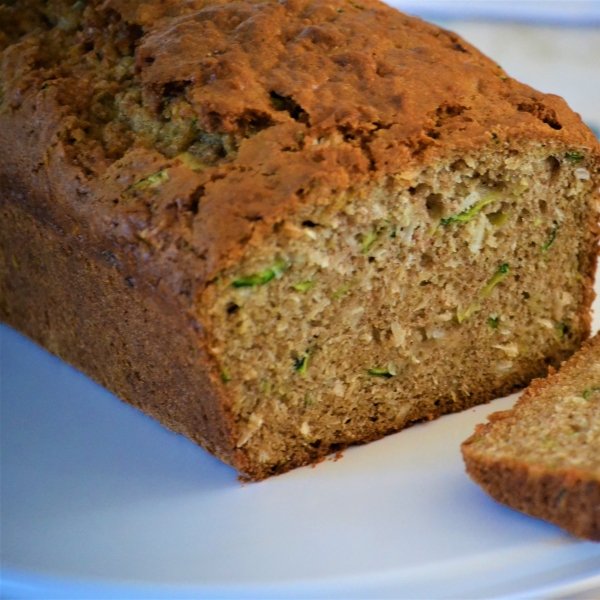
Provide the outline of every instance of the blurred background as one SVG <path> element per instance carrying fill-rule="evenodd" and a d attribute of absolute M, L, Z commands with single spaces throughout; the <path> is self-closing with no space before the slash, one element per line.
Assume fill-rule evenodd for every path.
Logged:
<path fill-rule="evenodd" d="M 475 1 L 435 0 L 389 0 L 389 4 L 407 13 L 415 15 L 458 33 L 497 62 L 513 77 L 541 91 L 561 95 L 600 138 L 600 1 L 596 0 L 479 0 Z"/>

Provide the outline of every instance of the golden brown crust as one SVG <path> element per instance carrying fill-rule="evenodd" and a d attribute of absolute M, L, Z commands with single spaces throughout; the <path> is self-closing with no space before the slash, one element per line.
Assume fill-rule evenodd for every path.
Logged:
<path fill-rule="evenodd" d="M 240 132 L 252 120 L 265 122 L 263 131 L 243 141 L 233 162 L 207 170 L 199 210 L 193 221 L 192 245 L 197 255 L 206 256 L 208 277 L 240 259 L 246 246 L 259 244 L 274 226 L 303 204 L 420 164 L 431 164 L 442 156 L 461 155 L 487 143 L 495 133 L 500 142 L 534 137 L 549 144 L 572 144 L 598 150 L 598 141 L 559 97 L 541 94 L 505 76 L 501 69 L 458 36 L 397 12 L 378 2 L 367 2 L 359 8 L 349 2 L 292 2 L 281 4 L 230 3 L 204 9 L 196 14 L 164 22 L 142 38 L 136 58 L 143 87 L 151 94 L 177 82 L 189 82 L 186 92 L 205 130 Z M 313 140 L 334 135 L 342 136 L 342 142 L 324 149 L 312 147 Z M 271 101 L 273 93 L 290 105 L 277 111 Z"/>
<path fill-rule="evenodd" d="M 555 524 L 576 536 L 600 542 L 600 481 L 587 473 L 574 470 L 550 472 L 542 469 L 535 469 L 530 465 L 516 461 L 499 461 L 487 460 L 471 455 L 468 441 L 463 444 L 463 454 L 468 475 L 477 483 L 494 499 L 514 509 Z"/>
<path fill-rule="evenodd" d="M 175 87 L 186 96 L 203 131 L 241 135 L 238 155 L 199 174 L 186 172 L 179 195 L 184 206 L 194 205 L 198 211 L 185 223 L 169 228 L 168 236 L 183 239 L 194 253 L 194 279 L 201 283 L 240 259 L 246 250 L 271 234 L 274 226 L 306 202 L 318 202 L 340 191 L 452 155 L 460 156 L 488 144 L 494 135 L 500 143 L 534 138 L 557 148 L 572 145 L 598 153 L 598 141 L 560 97 L 542 94 L 506 76 L 500 68 L 457 35 L 405 15 L 375 0 L 356 4 L 344 0 L 269 2 L 246 1 L 215 4 L 196 3 L 177 10 L 171 2 L 150 17 L 152 3 L 109 3 L 97 12 L 116 11 L 145 29 L 137 33 L 136 75 L 145 96 L 159 100 Z M 90 76 L 82 61 L 62 75 L 15 56 L 24 50 L 18 45 L 8 51 L 5 69 L 5 110 L 0 111 L 2 130 L 9 126 L 18 111 L 29 123 L 55 121 L 54 136 L 39 150 L 60 161 L 69 156 L 69 117 L 82 109 L 74 100 L 83 93 L 79 80 Z M 150 230 L 165 244 L 160 226 L 168 206 L 147 207 L 139 203 L 127 208 L 112 203 L 133 183 L 127 156 L 113 164 L 99 156 L 92 167 L 103 171 L 100 181 L 76 169 L 53 168 L 49 178 L 68 179 L 69 204 L 76 203 L 75 193 L 100 201 L 109 218 L 130 221 L 115 231 L 121 243 L 137 243 L 139 231 Z M 313 146 L 314 140 L 338 135 L 339 141 L 326 148 Z M 13 164 L 11 144 L 1 144 L 7 156 L 0 157 L 3 164 Z M 127 217 L 133 207 L 140 218 L 134 223 Z M 175 176 L 170 199 L 179 180 Z"/>

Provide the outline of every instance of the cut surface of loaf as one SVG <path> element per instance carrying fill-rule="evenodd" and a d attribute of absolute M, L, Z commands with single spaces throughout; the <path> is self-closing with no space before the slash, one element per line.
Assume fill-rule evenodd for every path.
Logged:
<path fill-rule="evenodd" d="M 536 379 L 525 391 L 513 409 L 492 414 L 489 423 L 478 426 L 473 436 L 463 443 L 462 450 L 469 476 L 495 499 L 515 509 L 552 522 L 577 536 L 600 541 L 600 335 L 596 335 L 589 343 L 563 365 L 558 373 L 552 370 L 547 379 Z"/>
<path fill-rule="evenodd" d="M 600 151 L 596 139 L 560 98 L 542 94 L 509 78 L 501 68 L 456 35 L 371 0 L 358 3 L 336 0 L 142 2 L 30 2 L 0 6 L 1 91 L 0 118 L 0 244 L 0 318 L 177 432 L 183 433 L 254 480 L 308 463 L 350 444 L 367 442 L 417 422 L 484 402 L 523 386 L 574 352 L 588 335 L 596 252 Z"/>

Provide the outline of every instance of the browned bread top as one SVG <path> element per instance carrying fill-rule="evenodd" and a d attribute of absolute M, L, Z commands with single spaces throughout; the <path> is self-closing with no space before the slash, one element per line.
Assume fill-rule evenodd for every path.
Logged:
<path fill-rule="evenodd" d="M 0 6 L 0 176 L 4 255 L 0 316 L 131 402 L 257 479 L 309 462 L 332 450 L 379 437 L 415 421 L 464 408 L 520 386 L 572 352 L 587 335 L 596 251 L 596 192 L 600 178 L 600 151 L 597 141 L 561 99 L 539 93 L 508 78 L 498 66 L 456 36 L 373 1 L 231 2 L 227 3 L 18 0 Z M 545 298 L 548 285 L 561 292 Z"/>
<path fill-rule="evenodd" d="M 169 248 L 193 264 L 194 281 L 206 281 L 224 267 L 238 260 L 249 246 L 258 244 L 304 203 L 327 202 L 334 195 L 389 175 L 410 177 L 411 167 L 432 162 L 442 155 L 459 157 L 483 147 L 532 138 L 566 152 L 571 145 L 598 154 L 597 140 L 560 98 L 539 93 L 509 78 L 501 68 L 455 34 L 403 14 L 375 0 L 289 0 L 285 2 L 139 2 L 44 3 L 32 1 L 0 7 L 4 48 L 0 81 L 2 88 L 0 162 L 13 188 L 21 185 L 53 200 L 41 208 L 58 221 L 54 204 L 62 201 L 74 218 L 113 236 L 117 244 L 147 242 L 151 253 Z"/>
<path fill-rule="evenodd" d="M 548 520 L 579 536 L 600 540 L 600 338 L 598 334 L 564 365 L 559 372 L 551 372 L 547 379 L 535 379 L 512 410 L 491 414 L 489 423 L 478 426 L 473 436 L 463 443 L 462 449 L 469 475 L 496 499 L 516 509 Z"/>

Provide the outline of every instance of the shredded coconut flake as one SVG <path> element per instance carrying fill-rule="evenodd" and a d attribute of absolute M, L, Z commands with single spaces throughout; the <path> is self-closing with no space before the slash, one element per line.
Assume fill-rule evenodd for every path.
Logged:
<path fill-rule="evenodd" d="M 393 322 L 390 326 L 395 347 L 399 347 L 403 345 L 405 341 L 406 337 L 406 332 L 401 327 L 398 322 Z"/>
<path fill-rule="evenodd" d="M 512 342 L 514 343 L 510 343 L 503 345 L 494 345 L 493 347 L 502 351 L 506 353 L 507 356 L 514 358 L 519 355 L 519 349 L 516 343 Z"/>
<path fill-rule="evenodd" d="M 513 362 L 511 361 L 499 361 L 496 366 L 497 371 L 500 372 L 507 372 L 512 370 L 513 368 Z"/>
<path fill-rule="evenodd" d="M 333 387 L 333 394 L 339 397 L 343 397 L 345 393 L 345 389 L 343 384 L 340 380 L 336 380 L 336 381 Z"/>
<path fill-rule="evenodd" d="M 247 443 L 250 439 L 263 424 L 263 418 L 255 413 L 250 415 L 247 426 L 240 436 L 236 444 L 236 447 L 241 447 Z"/>

